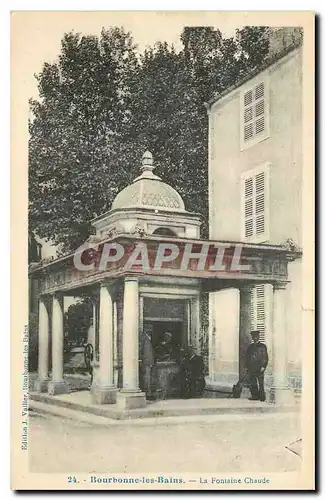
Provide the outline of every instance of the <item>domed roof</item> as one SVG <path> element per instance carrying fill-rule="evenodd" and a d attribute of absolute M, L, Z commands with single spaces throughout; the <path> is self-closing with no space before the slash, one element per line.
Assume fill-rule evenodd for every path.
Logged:
<path fill-rule="evenodd" d="M 181 197 L 177 191 L 169 185 L 165 183 L 157 176 L 152 172 L 154 168 L 152 155 L 148 150 L 143 154 L 141 167 L 142 174 L 134 180 L 132 184 L 128 186 L 118 193 L 112 204 L 111 209 L 134 208 L 147 208 L 155 210 L 172 211 L 185 211 L 185 206 Z"/>

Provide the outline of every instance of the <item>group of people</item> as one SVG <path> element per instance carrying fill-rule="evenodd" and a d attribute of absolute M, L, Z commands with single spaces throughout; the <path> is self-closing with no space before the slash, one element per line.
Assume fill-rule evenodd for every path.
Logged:
<path fill-rule="evenodd" d="M 245 371 L 244 378 L 250 390 L 251 394 L 250 400 L 254 400 L 265 401 L 266 399 L 264 384 L 264 375 L 269 361 L 267 348 L 265 344 L 260 341 L 260 333 L 257 329 L 251 332 L 252 343 L 248 345 L 245 358 Z M 186 398 L 198 397 L 202 395 L 205 388 L 204 365 L 202 356 L 196 353 L 191 345 L 182 353 L 180 367 L 181 365 L 180 375 L 181 397 Z"/>
<path fill-rule="evenodd" d="M 203 358 L 191 345 L 186 348 L 175 349 L 172 342 L 172 333 L 166 332 L 162 342 L 155 353 L 152 344 L 152 338 L 146 333 L 144 333 L 142 351 L 143 359 L 141 372 L 143 389 L 146 391 L 148 399 L 155 398 L 155 368 L 157 360 L 162 361 L 168 361 L 173 360 L 177 362 L 179 366 L 179 373 L 177 377 L 179 389 L 179 394 L 181 398 L 193 398 L 202 396 L 205 388 L 205 382 L 204 363 Z M 250 388 L 251 396 L 250 400 L 256 400 L 265 401 L 264 375 L 268 362 L 268 353 L 266 345 L 260 341 L 260 332 L 256 330 L 251 332 L 252 342 L 247 348 L 245 359 L 245 372 L 243 378 L 235 387 L 246 382 Z M 93 348 L 91 344 L 87 344 L 85 351 L 85 363 L 91 375 L 91 382 L 93 375 L 92 363 L 93 359 Z"/>
<path fill-rule="evenodd" d="M 179 367 L 176 384 L 178 387 L 178 391 L 181 398 L 191 398 L 201 396 L 205 388 L 204 367 L 203 357 L 197 353 L 191 345 L 184 349 L 174 345 L 172 341 L 172 334 L 169 332 L 165 332 L 162 340 L 156 348 L 153 348 L 151 336 L 145 332 L 143 336 L 142 353 L 142 385 L 147 394 L 148 399 L 155 399 L 157 362 L 172 361 L 177 363 Z"/>
<path fill-rule="evenodd" d="M 178 355 L 172 342 L 172 334 L 167 331 L 164 335 L 163 341 L 155 354 L 153 350 L 150 335 L 144 334 L 144 348 L 143 352 L 144 364 L 143 366 L 144 370 L 145 387 L 148 398 L 154 397 L 155 373 L 154 368 L 157 360 L 162 361 L 175 360 L 180 366 L 178 377 L 179 394 L 181 398 L 193 398 L 202 396 L 205 388 L 205 378 L 203 357 L 195 351 L 191 345 L 184 349 L 183 348 L 177 349 Z M 260 341 L 260 332 L 256 330 L 251 332 L 252 342 L 247 348 L 245 359 L 245 372 L 241 383 L 246 383 L 250 389 L 251 395 L 250 400 L 256 400 L 265 401 L 264 375 L 268 362 L 268 353 L 266 345 Z"/>

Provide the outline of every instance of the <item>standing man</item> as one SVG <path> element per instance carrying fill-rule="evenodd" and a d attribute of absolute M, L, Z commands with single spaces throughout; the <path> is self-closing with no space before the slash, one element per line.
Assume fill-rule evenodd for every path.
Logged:
<path fill-rule="evenodd" d="M 259 341 L 260 332 L 256 330 L 251 332 L 252 342 L 248 347 L 246 353 L 246 366 L 251 394 L 251 400 L 256 400 L 265 401 L 264 378 L 264 373 L 268 363 L 268 357 L 267 348 L 265 344 Z"/>
<path fill-rule="evenodd" d="M 145 331 L 143 335 L 142 344 L 142 361 L 141 365 L 142 379 L 142 383 L 143 389 L 146 393 L 147 399 L 151 399 L 154 397 L 155 373 L 154 367 L 155 365 L 155 358 L 151 335 Z"/>
<path fill-rule="evenodd" d="M 181 371 L 182 389 L 181 388 L 182 397 L 186 398 L 190 398 L 201 397 L 205 388 L 204 366 L 204 362 L 202 356 L 198 354 L 191 344 L 187 350 L 183 359 L 182 367 Z"/>
<path fill-rule="evenodd" d="M 172 340 L 173 336 L 171 332 L 166 331 L 163 335 L 163 339 L 160 344 L 157 350 L 157 357 L 159 361 L 173 361 L 175 356 L 174 355 L 174 348 Z"/>

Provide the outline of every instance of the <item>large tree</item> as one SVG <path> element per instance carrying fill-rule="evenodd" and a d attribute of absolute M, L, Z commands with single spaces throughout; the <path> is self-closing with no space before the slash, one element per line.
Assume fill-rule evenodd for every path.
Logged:
<path fill-rule="evenodd" d="M 69 33 L 64 36 L 58 63 L 44 65 L 42 72 L 37 77 L 41 99 L 30 101 L 33 117 L 30 123 L 29 173 L 30 229 L 43 238 L 50 239 L 64 251 L 75 248 L 89 235 L 91 218 L 109 209 L 117 192 L 131 181 L 138 173 L 138 167 L 142 153 L 147 149 L 151 150 L 156 160 L 158 174 L 177 189 L 184 198 L 187 209 L 201 212 L 207 221 L 208 194 L 207 155 L 207 116 L 204 104 L 215 92 L 220 92 L 243 76 L 248 71 L 258 66 L 265 59 L 268 49 L 268 32 L 265 28 L 245 27 L 233 38 L 223 38 L 219 30 L 204 28 L 185 28 L 181 36 L 183 49 L 178 53 L 165 42 L 158 43 L 138 57 L 131 35 L 118 28 L 103 30 L 100 37 Z"/>
<path fill-rule="evenodd" d="M 89 222 L 91 218 L 108 209 L 120 183 L 123 183 L 123 171 L 116 160 L 118 155 L 121 142 L 121 131 L 128 118 L 129 80 L 137 64 L 134 47 L 130 36 L 119 29 L 112 29 L 107 31 L 103 30 L 100 38 L 70 33 L 63 37 L 60 57 L 57 63 L 44 65 L 42 72 L 37 76 L 40 100 L 31 100 L 33 118 L 30 123 L 29 172 L 30 227 L 42 238 L 50 239 L 56 244 L 61 245 L 63 250 L 76 247 L 88 236 L 90 228 Z"/>

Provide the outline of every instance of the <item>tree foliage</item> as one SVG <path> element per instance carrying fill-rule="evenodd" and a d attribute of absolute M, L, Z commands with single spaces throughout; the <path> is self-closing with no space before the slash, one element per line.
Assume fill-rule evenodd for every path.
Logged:
<path fill-rule="evenodd" d="M 81 301 L 70 305 L 66 313 L 64 318 L 65 324 L 65 332 L 69 341 L 76 342 L 78 345 L 81 341 L 83 338 L 83 343 L 87 342 L 87 338 L 88 330 L 92 323 L 93 307 L 90 299 L 86 298 Z"/>
<path fill-rule="evenodd" d="M 178 53 L 165 42 L 158 43 L 139 56 L 131 35 L 120 28 L 103 29 L 100 37 L 70 33 L 63 37 L 58 61 L 52 64 L 46 63 L 37 77 L 40 99 L 30 101 L 31 110 L 29 156 L 29 221 L 31 231 L 59 246 L 62 252 L 76 248 L 90 233 L 90 220 L 109 209 L 116 194 L 137 176 L 141 156 L 147 148 L 153 153 L 157 167 L 156 173 L 178 190 L 183 197 L 188 210 L 202 213 L 207 222 L 208 208 L 208 124 L 205 103 L 216 92 L 221 92 L 263 61 L 268 54 L 268 29 L 261 27 L 245 27 L 233 38 L 224 38 L 219 30 L 207 27 L 200 28 L 185 28 L 180 36 L 184 48 Z"/>

